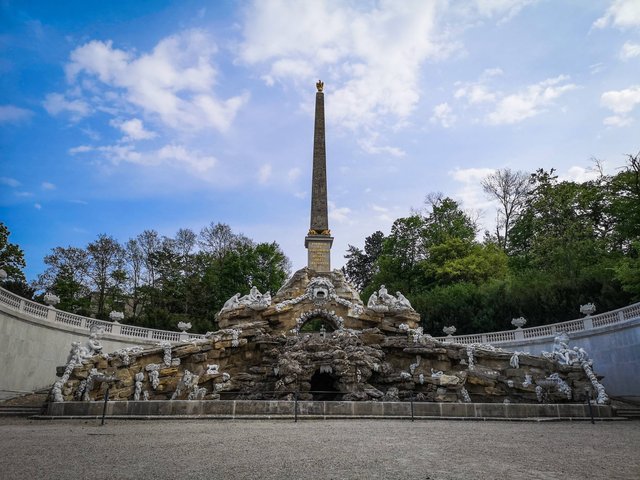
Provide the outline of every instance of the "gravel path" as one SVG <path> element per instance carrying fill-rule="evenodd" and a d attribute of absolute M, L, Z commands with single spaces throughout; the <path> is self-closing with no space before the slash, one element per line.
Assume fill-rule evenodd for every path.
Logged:
<path fill-rule="evenodd" d="M 591 424 L 587 422 L 539 422 L 405 421 L 388 420 L 304 421 L 298 422 L 233 420 L 217 421 L 123 421 L 107 420 L 108 424 L 101 428 L 98 421 L 34 421 L 14 418 L 0 420 L 0 479 L 62 478 L 67 479 L 189 479 L 193 478 L 222 479 L 250 478 L 255 479 L 420 479 L 424 480 L 479 479 L 640 479 L 640 422 L 624 421 Z"/>

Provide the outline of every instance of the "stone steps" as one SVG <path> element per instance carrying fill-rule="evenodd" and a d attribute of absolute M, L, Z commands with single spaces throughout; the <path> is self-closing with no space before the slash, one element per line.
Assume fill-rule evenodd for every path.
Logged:
<path fill-rule="evenodd" d="M 0 417 L 26 417 L 38 415 L 41 413 L 42 406 L 24 406 L 16 405 L 6 406 L 2 405 L 4 406 L 0 406 Z"/>
<path fill-rule="evenodd" d="M 619 417 L 624 417 L 630 419 L 640 419 L 640 408 L 634 407 L 626 407 L 622 408 L 615 408 L 615 415 Z"/>
<path fill-rule="evenodd" d="M 109 401 L 106 410 L 107 417 L 114 418 L 262 418 L 292 418 L 296 416 L 302 418 L 416 418 L 462 418 L 482 420 L 491 419 L 519 420 L 528 419 L 569 419 L 582 420 L 591 418 L 587 404 L 544 404 L 460 403 L 400 402 L 301 401 L 213 400 L 184 400 L 164 401 L 152 400 L 150 401 Z M 65 402 L 49 404 L 47 417 L 101 417 L 105 403 L 99 401 L 89 402 Z M 603 405 L 592 405 L 591 411 L 597 420 L 613 419 L 612 407 Z"/>

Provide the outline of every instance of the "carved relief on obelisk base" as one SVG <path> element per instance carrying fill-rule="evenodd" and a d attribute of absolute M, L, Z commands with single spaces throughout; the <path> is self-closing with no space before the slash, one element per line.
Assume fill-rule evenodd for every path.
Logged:
<path fill-rule="evenodd" d="M 333 241 L 329 228 L 328 221 L 327 185 L 326 162 L 325 131 L 323 82 L 319 81 L 315 84 L 317 88 L 316 97 L 314 131 L 311 208 L 310 229 L 305 239 L 305 246 L 308 250 L 308 267 L 317 272 L 331 272 L 330 257 L 330 251 Z"/>

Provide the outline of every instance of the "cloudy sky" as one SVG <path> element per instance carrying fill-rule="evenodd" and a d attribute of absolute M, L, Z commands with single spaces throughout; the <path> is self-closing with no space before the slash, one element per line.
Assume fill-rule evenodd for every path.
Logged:
<path fill-rule="evenodd" d="M 625 155 L 640 150 L 640 0 L 324 1 L 315 0 L 203 1 L 0 1 L 0 217 L 27 255 L 29 280 L 43 270 L 42 258 L 55 246 L 85 245 L 104 232 L 124 241 L 148 228 L 170 236 L 183 226 L 197 231 L 212 221 L 224 223 L 258 241 L 278 241 L 297 269 L 305 265 L 304 234 L 308 231 L 315 80 L 325 81 L 330 224 L 335 240 L 332 257 L 334 266 L 341 266 L 347 244 L 362 246 L 365 237 L 378 229 L 388 233 L 392 220 L 421 207 L 428 192 L 444 192 L 478 214 L 484 227 L 490 228 L 495 209 L 478 188 L 481 179 L 496 168 L 529 170 L 555 168 L 564 179 L 589 179 L 595 157 L 612 173 L 625 162 Z"/>

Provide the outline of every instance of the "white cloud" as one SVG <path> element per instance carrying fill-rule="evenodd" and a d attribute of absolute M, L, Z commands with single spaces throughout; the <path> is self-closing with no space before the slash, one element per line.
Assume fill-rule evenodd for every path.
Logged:
<path fill-rule="evenodd" d="M 0 184 L 3 184 L 14 188 L 20 186 L 21 184 L 19 181 L 13 178 L 7 177 L 0 177 Z"/>
<path fill-rule="evenodd" d="M 437 2 L 429 1 L 380 2 L 372 6 L 363 4 L 348 4 L 336 0 L 325 2 L 303 2 L 282 0 L 273 2 L 254 1 L 246 11 L 246 21 L 243 28 L 244 40 L 240 47 L 240 59 L 249 65 L 260 65 L 266 72 L 263 77 L 268 84 L 283 81 L 312 85 L 318 75 L 327 74 L 326 90 L 332 92 L 327 100 L 329 117 L 336 120 L 343 126 L 353 129 L 374 125 L 389 114 L 403 120 L 413 111 L 420 97 L 420 66 L 426 58 L 438 56 L 440 50 L 433 40 Z"/>
<path fill-rule="evenodd" d="M 589 71 L 591 75 L 595 75 L 605 70 L 605 64 L 601 62 L 600 62 L 593 64 L 589 65 Z"/>
<path fill-rule="evenodd" d="M 578 86 L 569 82 L 569 77 L 565 75 L 546 79 L 535 84 L 525 86 L 513 93 L 504 92 L 492 88 L 491 83 L 495 78 L 503 74 L 502 68 L 493 68 L 485 70 L 476 82 L 457 82 L 453 96 L 455 100 L 462 102 L 465 108 L 472 108 L 471 112 L 479 116 L 473 120 L 478 121 L 482 118 L 485 123 L 492 125 L 514 124 L 542 113 L 552 106 L 557 98 Z M 435 111 L 431 121 L 435 121 L 441 117 L 445 119 L 444 126 L 449 126 L 452 122 L 446 121 L 446 115 L 450 113 L 451 109 L 448 103 L 438 105 L 439 111 Z M 473 114 L 466 114 L 471 118 Z"/>
<path fill-rule="evenodd" d="M 74 155 L 80 153 L 84 153 L 92 151 L 94 148 L 90 146 L 85 145 L 81 145 L 81 146 L 74 147 L 69 149 L 69 154 Z"/>
<path fill-rule="evenodd" d="M 453 113 L 452 108 L 446 102 L 435 106 L 433 110 L 433 114 L 430 120 L 433 123 L 440 123 L 444 128 L 448 128 L 452 126 L 456 121 L 456 117 Z"/>
<path fill-rule="evenodd" d="M 457 168 L 449 172 L 449 175 L 457 181 L 467 184 L 479 184 L 486 177 L 496 171 L 492 168 Z"/>
<path fill-rule="evenodd" d="M 328 216 L 330 221 L 334 221 L 340 223 L 345 223 L 349 221 L 350 217 L 351 209 L 347 207 L 337 207 L 334 202 L 328 201 Z"/>
<path fill-rule="evenodd" d="M 634 120 L 630 117 L 622 115 L 613 115 L 604 118 L 603 123 L 605 125 L 615 127 L 622 127 L 630 125 Z"/>
<path fill-rule="evenodd" d="M 516 15 L 526 6 L 534 3 L 538 0 L 475 0 L 473 6 L 481 16 L 490 17 L 501 17 L 499 20 L 503 22 L 512 18 Z"/>
<path fill-rule="evenodd" d="M 269 180 L 272 174 L 272 168 L 271 164 L 265 164 L 260 167 L 260 168 L 258 172 L 258 179 L 259 183 L 264 184 L 266 184 Z"/>
<path fill-rule="evenodd" d="M 614 0 L 605 13 L 605 14 L 594 22 L 594 27 L 599 28 L 604 28 L 608 26 L 614 26 L 621 29 L 640 27 L 640 2 L 637 0 Z"/>
<path fill-rule="evenodd" d="M 583 183 L 588 181 L 597 179 L 599 177 L 599 173 L 596 169 L 590 168 L 586 168 L 579 166 L 573 166 L 568 169 L 566 175 L 559 175 L 559 180 L 564 181 L 570 181 L 579 183 Z"/>
<path fill-rule="evenodd" d="M 55 184 L 48 182 L 44 181 L 46 182 L 42 182 L 41 187 L 45 190 L 52 190 L 56 189 L 56 188 Z"/>
<path fill-rule="evenodd" d="M 287 176 L 289 182 L 293 182 L 299 178 L 302 172 L 301 168 L 295 167 L 288 171 Z"/>
<path fill-rule="evenodd" d="M 238 111 L 249 100 L 246 93 L 223 100 L 216 97 L 213 91 L 217 72 L 211 62 L 217 48 L 211 38 L 199 30 L 191 30 L 162 39 L 150 53 L 139 54 L 114 48 L 111 41 L 103 42 L 95 40 L 76 48 L 70 55 L 70 62 L 66 66 L 67 81 L 81 91 L 86 90 L 93 103 L 104 104 L 102 109 L 112 114 L 125 109 L 139 109 L 159 120 L 168 127 L 184 131 L 191 131 L 209 128 L 225 131 L 229 128 Z M 60 111 L 75 108 L 78 114 L 88 115 L 88 106 L 79 100 L 68 100 L 60 93 L 49 94 L 45 107 L 53 114 Z M 126 132 L 131 139 L 135 139 L 130 132 Z M 133 123 L 129 128 L 136 132 Z"/>
<path fill-rule="evenodd" d="M 622 60 L 626 61 L 636 57 L 640 56 L 640 44 L 628 42 L 625 42 L 622 47 L 619 56 Z"/>
<path fill-rule="evenodd" d="M 551 106 L 554 100 L 567 92 L 577 88 L 575 84 L 567 83 L 569 77 L 561 75 L 526 87 L 522 90 L 516 93 L 505 96 L 498 100 L 494 110 L 486 116 L 487 123 L 494 125 L 511 124 L 520 122 L 526 119 L 537 115 L 545 111 L 547 107 Z"/>
<path fill-rule="evenodd" d="M 636 85 L 622 90 L 616 91 L 614 90 L 603 93 L 601 97 L 601 104 L 607 108 L 618 114 L 625 114 L 630 112 L 635 108 L 637 104 L 640 104 L 640 85 Z"/>
<path fill-rule="evenodd" d="M 640 85 L 635 85 L 625 89 L 617 91 L 614 90 L 603 93 L 601 97 L 601 104 L 615 114 L 605 118 L 603 121 L 604 125 L 615 127 L 622 127 L 630 125 L 634 120 L 629 114 L 640 104 Z"/>
<path fill-rule="evenodd" d="M 406 152 L 400 148 L 391 146 L 385 146 L 377 145 L 377 140 L 380 135 L 374 132 L 369 132 L 368 136 L 363 138 L 358 139 L 357 143 L 365 153 L 376 155 L 389 155 L 397 158 L 405 156 Z"/>
<path fill-rule="evenodd" d="M 43 104 L 48 113 L 55 116 L 64 112 L 69 112 L 72 120 L 77 121 L 90 114 L 91 110 L 90 106 L 85 101 L 78 99 L 67 99 L 64 95 L 57 93 L 52 93 L 47 95 Z"/>
<path fill-rule="evenodd" d="M 132 141 L 150 139 L 156 137 L 156 133 L 145 129 L 143 123 L 140 119 L 135 118 L 127 121 L 120 121 L 114 119 L 110 121 L 110 125 L 120 129 L 126 136 L 122 140 L 128 141 Z"/>
<path fill-rule="evenodd" d="M 15 105 L 0 105 L 0 124 L 5 123 L 13 123 L 15 124 L 24 122 L 29 120 L 34 113 L 30 110 L 26 109 L 14 106 Z"/>
<path fill-rule="evenodd" d="M 35 209 L 39 210 L 43 209 L 42 208 L 41 204 L 37 203 L 35 203 L 34 206 Z"/>
<path fill-rule="evenodd" d="M 196 152 L 190 151 L 183 146 L 175 145 L 167 145 L 158 150 L 156 154 L 163 163 L 174 165 L 185 165 L 191 170 L 197 173 L 203 173 L 208 171 L 214 167 L 217 161 L 213 156 L 201 155 Z M 148 158 L 149 154 L 144 156 Z"/>
<path fill-rule="evenodd" d="M 478 167 L 474 168 L 457 168 L 448 172 L 451 177 L 463 185 L 453 193 L 453 198 L 460 202 L 461 206 L 474 217 L 476 217 L 484 222 L 486 229 L 492 232 L 495 228 L 495 217 L 493 212 L 497 205 L 495 201 L 487 197 L 482 188 L 481 182 L 486 176 L 495 172 L 495 168 Z M 487 218 L 487 211 L 491 212 Z M 480 235 L 484 232 L 477 232 Z"/>
<path fill-rule="evenodd" d="M 123 162 L 150 167 L 156 167 L 162 165 L 179 168 L 184 167 L 194 174 L 202 174 L 207 172 L 215 166 L 217 161 L 214 157 L 200 154 L 181 145 L 169 144 L 162 147 L 156 150 L 142 152 L 138 151 L 130 144 L 117 144 L 97 147 L 81 146 L 70 149 L 71 154 L 95 152 L 113 164 L 118 165 Z"/>
<path fill-rule="evenodd" d="M 383 213 L 387 213 L 389 210 L 389 208 L 380 206 L 375 204 L 371 204 L 371 207 L 373 211 Z"/>
<path fill-rule="evenodd" d="M 381 221 L 386 222 L 391 222 L 394 220 L 390 212 L 390 208 L 380 206 L 375 204 L 370 205 L 372 211 L 375 212 L 375 217 Z"/>

